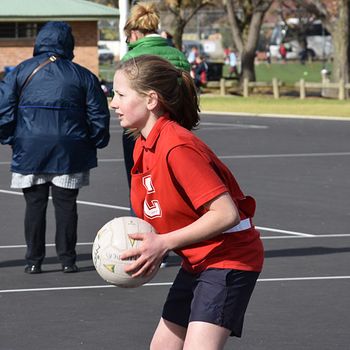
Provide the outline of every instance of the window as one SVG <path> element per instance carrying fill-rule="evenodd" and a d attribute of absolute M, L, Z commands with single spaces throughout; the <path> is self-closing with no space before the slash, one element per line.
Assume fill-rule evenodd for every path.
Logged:
<path fill-rule="evenodd" d="M 36 36 L 38 32 L 45 23 L 25 22 L 17 22 L 13 23 L 9 22 L 2 22 L 4 23 L 0 23 L 0 39 L 13 39 L 32 38 L 36 37 Z"/>
<path fill-rule="evenodd" d="M 13 38 L 15 37 L 16 29 L 16 24 L 14 23 L 0 23 L 0 38 Z"/>

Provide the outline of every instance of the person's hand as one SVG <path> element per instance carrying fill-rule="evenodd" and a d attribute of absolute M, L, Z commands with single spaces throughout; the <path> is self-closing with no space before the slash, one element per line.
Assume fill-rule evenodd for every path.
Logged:
<path fill-rule="evenodd" d="M 133 248 L 126 251 L 121 255 L 121 259 L 126 260 L 130 258 L 136 258 L 136 260 L 132 262 L 125 267 L 125 272 L 129 274 L 133 277 L 146 276 L 150 276 L 157 271 L 161 263 L 163 257 L 167 252 L 165 244 L 163 235 L 159 235 L 155 233 L 151 232 L 149 233 L 140 233 L 130 234 L 129 237 L 133 239 L 142 241 L 142 244 L 137 248 Z"/>

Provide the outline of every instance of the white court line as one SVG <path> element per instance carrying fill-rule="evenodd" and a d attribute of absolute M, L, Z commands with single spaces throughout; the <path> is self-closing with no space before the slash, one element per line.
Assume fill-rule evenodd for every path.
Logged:
<path fill-rule="evenodd" d="M 281 239 L 291 239 L 304 238 L 302 239 L 309 238 L 313 239 L 326 238 L 334 238 L 338 237 L 339 238 L 343 237 L 350 238 L 350 234 L 320 234 L 319 235 L 315 235 L 293 236 L 262 236 L 261 238 L 262 240 Z M 0 246 L 0 249 L 12 249 L 25 248 L 28 246 L 24 245 L 2 245 L 4 246 Z M 75 245 L 80 246 L 90 246 L 94 243 L 92 242 L 79 242 Z M 44 245 L 47 247 L 55 247 L 55 243 L 48 243 Z"/>
<path fill-rule="evenodd" d="M 0 190 L 0 193 L 11 194 L 16 195 L 23 196 L 23 193 L 21 192 L 16 191 Z"/>
<path fill-rule="evenodd" d="M 218 158 L 223 159 L 242 159 L 265 158 L 277 158 L 300 157 L 317 157 L 340 156 L 349 156 L 350 152 L 326 152 L 322 153 L 304 153 L 282 154 L 277 154 L 255 155 L 242 155 L 222 156 L 218 156 Z M 105 158 L 107 159 L 98 159 L 98 162 L 104 163 L 105 162 L 123 162 L 124 160 L 125 159 L 117 158 L 109 158 L 111 159 Z M 9 164 L 11 163 L 9 162 L 0 162 L 0 165 Z"/>
<path fill-rule="evenodd" d="M 325 237 L 345 237 L 350 236 L 346 234 L 322 235 L 317 235 L 299 232 L 287 230 L 277 229 L 265 227 L 257 226 L 256 225 L 256 229 L 270 232 L 274 232 L 287 234 L 292 236 L 303 237 L 312 237 L 316 238 Z M 93 206 L 128 211 L 131 209 L 128 207 L 118 206 L 100 203 L 95 202 L 81 201 L 77 201 L 78 204 Z M 0 193 L 10 194 L 23 196 L 23 193 L 16 191 L 0 190 Z M 271 239 L 292 238 L 289 236 L 274 236 L 270 237 L 262 237 L 262 239 Z M 0 249 L 11 248 L 21 248 L 26 246 L 17 245 L 15 246 L 0 246 Z M 78 245 L 87 245 L 93 243 L 78 243 Z M 46 245 L 51 247 L 51 244 Z"/>
<path fill-rule="evenodd" d="M 112 205 L 94 202 L 84 201 L 77 200 L 78 205 L 79 204 L 92 206 L 108 208 L 121 210 L 128 211 L 131 209 L 129 207 L 119 206 Z M 0 193 L 11 194 L 16 195 L 23 196 L 23 193 L 21 192 L 16 191 L 0 190 Z M 51 195 L 50 197 L 49 195 L 49 199 L 52 199 Z"/>
<path fill-rule="evenodd" d="M 105 162 L 124 162 L 124 159 L 121 158 L 117 159 L 119 158 L 114 159 L 110 159 L 106 158 L 108 159 L 98 159 L 98 162 L 104 163 Z M 9 161 L 2 161 L 1 163 L 0 161 L 0 165 L 9 165 L 12 163 Z"/>
<path fill-rule="evenodd" d="M 304 115 L 277 114 L 272 113 L 270 114 L 259 113 L 237 112 L 230 112 L 208 111 L 201 111 L 200 115 L 205 114 L 203 115 L 213 116 L 211 115 L 218 116 L 228 116 L 243 117 L 241 116 L 248 117 L 255 117 L 253 118 L 260 117 L 266 118 L 295 119 L 302 119 L 319 120 L 317 119 L 326 120 L 330 120 L 343 121 L 345 122 L 350 121 L 350 119 L 346 117 L 330 116 L 324 116 L 312 115 L 308 116 Z M 229 96 L 226 97 L 230 98 Z"/>
<path fill-rule="evenodd" d="M 259 230 L 274 232 L 283 233 L 284 233 L 292 235 L 301 236 L 312 237 L 316 235 L 304 233 L 292 231 L 277 229 L 270 228 L 257 226 L 255 227 Z"/>
<path fill-rule="evenodd" d="M 4 246 L 0 246 L 0 249 L 10 249 L 21 248 L 25 248 L 28 246 L 24 245 L 2 245 Z M 89 246 L 93 244 L 93 242 L 79 242 L 75 245 L 80 246 Z M 45 247 L 55 247 L 55 243 L 47 243 L 46 242 Z"/>
<path fill-rule="evenodd" d="M 229 127 L 239 129 L 251 129 L 249 128 L 256 129 L 266 129 L 270 127 L 265 125 L 244 124 L 242 124 L 224 123 L 206 122 L 201 122 L 199 125 L 199 130 L 201 130 L 201 126 L 206 126 L 213 127 L 211 126 L 218 127 Z M 212 128 L 203 128 L 203 130 L 207 130 Z"/>
<path fill-rule="evenodd" d="M 130 208 L 128 207 L 119 206 L 111 205 L 100 203 L 84 201 L 77 200 L 77 203 L 80 204 L 92 206 L 101 207 L 107 208 L 116 209 L 127 211 L 130 211 Z M 51 196 L 50 199 L 52 199 Z"/>
<path fill-rule="evenodd" d="M 206 122 L 200 121 L 199 125 L 199 129 L 202 126 L 217 126 L 219 127 L 223 126 L 236 128 L 240 128 L 247 129 L 249 128 L 266 129 L 271 127 L 267 125 L 265 125 L 245 124 L 233 122 L 232 123 L 212 122 Z M 122 127 L 118 124 L 114 124 L 113 122 L 113 126 L 111 123 L 111 128 L 117 129 L 121 129 L 119 130 L 122 131 Z"/>
<path fill-rule="evenodd" d="M 54 291 L 76 290 L 108 288 L 114 288 L 117 286 L 111 285 L 97 285 L 93 286 L 84 286 L 62 287 L 39 288 L 21 289 L 14 289 L 0 290 L 0 293 L 16 293 L 31 292 Z M 350 276 L 321 276 L 317 277 L 303 277 L 281 278 L 270 278 L 258 279 L 257 282 L 283 282 L 304 281 L 327 280 L 337 280 L 350 279 Z M 144 287 L 172 286 L 173 282 L 165 282 L 161 283 L 148 283 L 143 286 Z"/>
<path fill-rule="evenodd" d="M 350 152 L 331 152 L 329 153 L 306 153 L 284 154 L 278 154 L 256 155 L 243 155 L 223 156 L 219 156 L 220 159 L 242 159 L 263 158 L 279 158 L 300 157 L 318 157 L 339 156 L 349 156 Z"/>
<path fill-rule="evenodd" d="M 311 277 L 303 277 L 283 278 L 272 278 L 258 279 L 258 282 L 270 282 L 289 281 L 302 281 L 321 280 L 325 280 L 344 279 L 350 279 L 350 276 L 320 276 L 316 277 L 315 276 Z"/>
<path fill-rule="evenodd" d="M 110 159 L 106 158 L 108 159 L 98 159 L 98 162 L 103 162 L 101 163 L 108 162 L 124 162 L 124 159 L 118 158 L 120 159 L 116 158 L 118 159 Z"/>
<path fill-rule="evenodd" d="M 346 237 L 350 237 L 350 234 L 319 234 L 317 235 L 299 236 L 268 236 L 262 237 L 260 238 L 264 240 L 277 239 L 287 239 L 306 238 L 325 238 Z"/>

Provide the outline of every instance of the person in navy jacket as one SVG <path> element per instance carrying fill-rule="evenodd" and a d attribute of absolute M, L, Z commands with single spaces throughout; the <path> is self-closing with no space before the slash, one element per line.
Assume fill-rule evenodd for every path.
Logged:
<path fill-rule="evenodd" d="M 33 57 L 22 62 L 0 82 L 0 142 L 11 146 L 13 152 L 11 166 L 12 178 L 10 187 L 22 189 L 26 203 L 25 220 L 25 237 L 27 245 L 25 273 L 40 273 L 43 260 L 45 256 L 45 233 L 46 211 L 50 187 L 55 208 L 56 224 L 56 250 L 63 272 L 77 272 L 75 247 L 77 239 L 77 209 L 76 200 L 81 187 L 89 184 L 89 170 L 97 166 L 97 148 L 106 147 L 109 141 L 109 123 L 110 115 L 106 98 L 95 75 L 87 69 L 73 62 L 74 39 L 70 26 L 64 22 L 48 22 L 39 32 L 35 41 Z"/>

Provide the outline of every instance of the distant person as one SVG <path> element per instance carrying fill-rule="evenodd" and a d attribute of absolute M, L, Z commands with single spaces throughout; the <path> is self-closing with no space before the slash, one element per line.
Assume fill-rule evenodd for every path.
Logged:
<path fill-rule="evenodd" d="M 267 44 L 265 46 L 265 52 L 266 62 L 269 64 L 271 64 L 271 57 L 270 46 L 271 45 Z"/>
<path fill-rule="evenodd" d="M 307 61 L 311 61 L 315 59 L 316 55 L 315 51 L 311 48 L 308 47 L 308 43 L 306 38 L 303 38 L 303 40 L 301 40 L 301 50 L 299 53 L 299 55 L 300 63 L 304 65 Z"/>
<path fill-rule="evenodd" d="M 287 49 L 284 43 L 282 42 L 279 46 L 279 53 L 281 57 L 283 63 L 287 62 L 286 61 L 287 53 Z"/>
<path fill-rule="evenodd" d="M 45 256 L 46 213 L 50 189 L 56 216 L 56 251 L 64 273 L 79 272 L 76 263 L 77 222 L 78 218 L 76 201 L 80 187 L 89 185 L 89 170 L 97 166 L 97 149 L 107 146 L 109 139 L 109 120 L 110 116 L 107 102 L 97 77 L 87 69 L 73 62 L 74 38 L 69 25 L 63 22 L 48 22 L 39 32 L 35 42 L 33 57 L 20 63 L 0 84 L 0 142 L 11 146 L 13 153 L 11 167 L 12 174 L 11 187 L 22 189 L 26 204 L 24 226 L 27 249 L 25 257 L 27 262 L 25 272 L 31 274 L 42 273 L 41 267 Z"/>
<path fill-rule="evenodd" d="M 190 51 L 187 57 L 189 63 L 191 64 L 195 63 L 196 58 L 199 56 L 199 51 L 197 47 L 196 46 L 192 46 Z"/>
<path fill-rule="evenodd" d="M 229 78 L 232 78 L 233 75 L 237 76 L 238 75 L 237 66 L 237 57 L 234 51 L 231 49 L 229 53 Z"/>
<path fill-rule="evenodd" d="M 225 47 L 224 50 L 224 63 L 227 65 L 229 65 L 229 57 L 230 49 L 229 47 Z"/>
<path fill-rule="evenodd" d="M 241 337 L 245 313 L 263 264 L 263 247 L 259 233 L 253 223 L 255 200 L 249 196 L 245 196 L 231 171 L 222 163 L 209 147 L 192 132 L 199 122 L 198 96 L 192 79 L 188 73 L 177 69 L 167 61 L 159 57 L 145 55 L 120 63 L 117 67 L 114 79 L 114 95 L 111 105 L 119 118 L 121 126 L 133 129 L 137 139 L 134 153 L 135 165 L 132 171 L 131 199 L 136 215 L 153 225 L 157 233 L 132 233 L 131 238 L 140 241 L 141 245 L 124 252 L 120 259 L 129 260 L 124 270 L 133 277 L 152 275 L 167 252 L 172 251 L 182 257 L 182 264 L 168 293 L 159 323 L 148 348 L 152 350 L 207 349 L 222 350 L 230 336 Z"/>
<path fill-rule="evenodd" d="M 194 81 L 197 88 L 197 92 L 200 92 L 202 86 L 203 87 L 207 82 L 207 81 L 208 64 L 207 64 L 204 56 L 197 56 L 197 57 L 193 65 L 192 65 L 194 73 Z"/>

